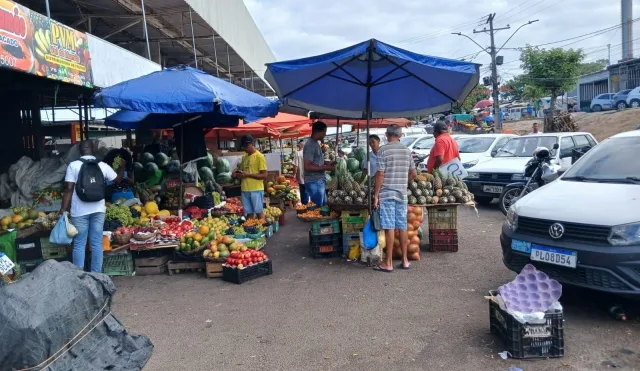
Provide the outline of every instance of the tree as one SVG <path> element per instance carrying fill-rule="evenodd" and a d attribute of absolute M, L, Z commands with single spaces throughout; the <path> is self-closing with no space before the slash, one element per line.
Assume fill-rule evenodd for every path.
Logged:
<path fill-rule="evenodd" d="M 526 76 L 527 84 L 538 88 L 551 95 L 551 108 L 545 116 L 545 132 L 550 130 L 553 119 L 553 112 L 555 109 L 556 98 L 559 92 L 572 90 L 576 85 L 579 76 L 581 63 L 584 58 L 584 53 L 580 50 L 555 48 L 551 49 L 542 49 L 527 47 L 521 54 L 520 59 L 522 63 L 521 66 Z"/>
<path fill-rule="evenodd" d="M 513 100 L 519 100 L 523 99 L 523 96 L 526 84 L 526 80 L 523 75 L 518 75 L 509 80 L 502 86 L 508 90 L 505 95 Z"/>
<path fill-rule="evenodd" d="M 461 105 L 458 105 L 457 109 L 453 110 L 459 113 L 466 112 L 470 112 L 474 108 L 475 104 L 481 100 L 485 99 L 489 99 L 490 95 L 490 91 L 485 87 L 481 85 L 477 85 L 469 94 L 462 103 Z"/>
<path fill-rule="evenodd" d="M 605 59 L 600 59 L 592 62 L 581 63 L 579 67 L 579 73 L 578 71 L 579 76 L 586 75 L 602 71 L 608 66 L 609 62 Z"/>

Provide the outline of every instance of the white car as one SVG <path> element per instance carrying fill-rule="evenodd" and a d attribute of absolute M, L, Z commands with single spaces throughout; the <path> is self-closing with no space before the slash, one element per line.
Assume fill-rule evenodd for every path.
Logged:
<path fill-rule="evenodd" d="M 640 87 L 635 88 L 629 92 L 626 98 L 626 103 L 627 107 L 636 108 L 640 108 Z"/>
<path fill-rule="evenodd" d="M 420 135 L 403 136 L 400 140 L 400 142 L 412 151 L 424 155 L 428 156 L 432 147 L 435 143 L 435 139 L 433 135 L 429 134 L 424 134 Z"/>
<path fill-rule="evenodd" d="M 524 167 L 532 157 L 536 147 L 545 147 L 552 151 L 553 155 L 552 163 L 560 166 L 560 172 L 566 171 L 571 165 L 573 148 L 594 147 L 598 141 L 588 132 L 563 132 L 561 133 L 548 133 L 523 136 L 511 138 L 491 159 L 475 166 L 468 171 L 468 175 L 464 180 L 470 191 L 474 194 L 476 202 L 482 205 L 490 204 L 494 198 L 498 198 L 506 185 L 524 179 Z"/>
<path fill-rule="evenodd" d="M 503 147 L 510 139 L 518 136 L 514 134 L 480 134 L 476 135 L 461 136 L 456 138 L 455 139 L 458 145 L 460 155 L 463 166 L 466 170 L 474 166 L 492 159 L 497 153 L 499 149 Z"/>
<path fill-rule="evenodd" d="M 640 196 L 640 131 L 636 130 L 615 135 L 603 141 L 584 155 L 558 179 L 526 195 L 510 207 L 500 238 L 504 264 L 511 270 L 518 272 L 527 264 L 531 263 L 551 277 L 564 284 L 636 298 L 640 298 Z M 596 208 L 592 200 L 600 195 L 606 195 Z"/>

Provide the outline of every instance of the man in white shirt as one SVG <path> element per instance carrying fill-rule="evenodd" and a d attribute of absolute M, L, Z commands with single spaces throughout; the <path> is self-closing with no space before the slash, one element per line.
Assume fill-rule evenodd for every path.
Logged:
<path fill-rule="evenodd" d="M 83 161 L 77 160 L 69 164 L 66 171 L 64 191 L 60 213 L 71 210 L 71 222 L 79 232 L 73 239 L 73 262 L 80 270 L 84 268 L 87 239 L 89 239 L 91 250 L 91 272 L 102 272 L 103 253 L 102 238 L 106 208 L 104 199 L 94 202 L 84 202 L 78 196 L 75 188 Z M 98 164 L 104 176 L 104 180 L 119 182 L 123 177 L 126 163 L 123 159 L 117 173 L 108 165 L 102 162 Z M 81 160 L 94 160 L 92 141 L 86 140 L 80 143 Z"/>
<path fill-rule="evenodd" d="M 308 204 L 309 200 L 309 196 L 306 191 L 304 183 L 304 165 L 303 152 L 304 140 L 300 140 L 297 145 L 297 149 L 294 155 L 293 162 L 294 170 L 293 168 L 295 178 L 299 185 L 300 194 L 301 202 L 304 205 Z"/>
<path fill-rule="evenodd" d="M 543 132 L 539 131 L 538 124 L 538 122 L 534 122 L 532 126 L 532 132 L 528 135 L 533 135 L 540 134 Z"/>

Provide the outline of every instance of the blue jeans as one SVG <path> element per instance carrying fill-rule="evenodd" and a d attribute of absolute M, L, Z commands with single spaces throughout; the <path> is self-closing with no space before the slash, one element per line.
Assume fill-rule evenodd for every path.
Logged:
<path fill-rule="evenodd" d="M 305 182 L 305 189 L 307 194 L 310 198 L 313 203 L 319 206 L 325 206 L 327 199 L 325 189 L 325 179 L 316 181 L 309 182 Z"/>
<path fill-rule="evenodd" d="M 305 184 L 299 184 L 300 194 L 301 203 L 304 205 L 308 204 L 309 200 L 309 195 L 306 189 Z"/>
<path fill-rule="evenodd" d="M 91 250 L 91 272 L 102 272 L 103 254 L 103 246 L 102 242 L 104 219 L 105 221 L 105 213 L 94 213 L 86 215 L 71 218 L 71 222 L 79 232 L 73 239 L 73 264 L 84 270 L 85 262 L 85 256 L 87 241 L 89 239 Z"/>

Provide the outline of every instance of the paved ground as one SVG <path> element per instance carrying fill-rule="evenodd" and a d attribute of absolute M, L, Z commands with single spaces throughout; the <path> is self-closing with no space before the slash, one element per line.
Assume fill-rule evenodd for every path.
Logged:
<path fill-rule="evenodd" d="M 155 346 L 154 353 L 145 370 L 381 370 L 507 370 L 513 366 L 525 370 L 607 370 L 606 361 L 611 362 L 622 370 L 640 370 L 640 321 L 615 322 L 590 300 L 591 295 L 577 295 L 565 305 L 566 356 L 561 359 L 534 361 L 501 360 L 496 353 L 505 349 L 489 332 L 488 305 L 482 295 L 515 277 L 502 265 L 498 237 L 503 215 L 494 207 L 479 209 L 479 217 L 469 208 L 462 209 L 459 219 L 460 249 L 458 253 L 423 254 L 421 262 L 415 262 L 410 271 L 397 271 L 391 274 L 376 272 L 362 266 L 336 260 L 313 260 L 309 258 L 306 243 L 308 226 L 290 217 L 289 222 L 269 243 L 267 250 L 274 262 L 274 274 L 239 286 L 191 275 L 120 278 L 115 280 L 118 290 L 115 300 L 115 313 L 131 332 L 149 335 Z"/>

